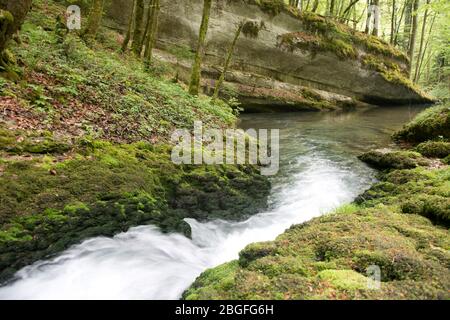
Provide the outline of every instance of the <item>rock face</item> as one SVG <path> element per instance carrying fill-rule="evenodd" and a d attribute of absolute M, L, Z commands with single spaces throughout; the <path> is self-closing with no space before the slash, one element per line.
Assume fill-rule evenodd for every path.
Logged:
<path fill-rule="evenodd" d="M 238 40 L 230 70 L 226 77 L 224 93 L 238 96 L 245 108 L 259 110 L 267 107 L 284 110 L 297 109 L 332 109 L 338 107 L 358 106 L 361 102 L 376 104 L 397 104 L 426 103 L 431 101 L 407 80 L 407 71 L 408 60 L 405 55 L 377 38 L 367 36 L 341 24 L 313 14 L 304 14 L 275 0 L 216 0 L 213 5 L 207 39 L 203 73 L 203 87 L 209 91 L 220 74 L 220 69 L 239 22 L 252 20 L 262 28 L 256 37 L 244 33 Z M 203 0 L 163 0 L 159 29 L 158 47 L 167 52 L 177 53 L 176 65 L 179 69 L 179 79 L 187 80 L 190 63 L 186 58 L 195 46 L 201 20 Z M 127 0 L 114 0 L 109 12 L 113 19 L 123 24 L 124 9 L 117 10 Z"/>

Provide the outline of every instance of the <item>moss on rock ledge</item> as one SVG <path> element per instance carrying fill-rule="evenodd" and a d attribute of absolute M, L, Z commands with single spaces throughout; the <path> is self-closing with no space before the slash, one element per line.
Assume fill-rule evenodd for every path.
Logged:
<path fill-rule="evenodd" d="M 403 129 L 394 134 L 394 140 L 403 141 L 415 143 L 418 143 L 429 140 L 442 139 L 450 139 L 450 103 L 447 103 L 429 108 L 420 114 L 411 122 L 405 125 Z"/>
<path fill-rule="evenodd" d="M 422 157 L 420 153 L 411 151 L 406 151 L 378 150 L 373 150 L 365 153 L 359 156 L 359 159 L 378 169 L 409 169 L 414 168 L 420 166 L 427 166 L 430 162 L 426 158 Z"/>

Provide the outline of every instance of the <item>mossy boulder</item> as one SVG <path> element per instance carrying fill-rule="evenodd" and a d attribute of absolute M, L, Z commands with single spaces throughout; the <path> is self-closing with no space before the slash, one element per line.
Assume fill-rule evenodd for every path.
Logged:
<path fill-rule="evenodd" d="M 420 143 L 415 149 L 415 150 L 423 155 L 423 156 L 437 158 L 445 158 L 450 155 L 450 142 L 444 141 L 428 141 L 426 142 Z"/>
<path fill-rule="evenodd" d="M 387 150 L 373 150 L 363 154 L 358 157 L 361 161 L 365 162 L 371 166 L 381 170 L 390 169 L 409 169 L 414 168 L 420 166 L 427 166 L 429 163 L 429 161 L 421 156 L 419 153 L 411 151 L 405 151 L 401 150 L 397 151 Z"/>
<path fill-rule="evenodd" d="M 419 167 L 420 168 L 405 170 L 395 170 L 381 176 L 380 181 L 376 183 L 362 194 L 356 200 L 357 203 L 366 207 L 373 207 L 381 204 L 397 206 L 401 212 L 425 216 L 435 223 L 449 227 L 450 223 L 450 204 L 449 200 L 450 196 L 450 169 L 446 167 L 439 169 L 435 169 L 431 170 Z"/>
<path fill-rule="evenodd" d="M 278 237 L 275 241 L 261 244 L 250 262 L 245 264 L 232 262 L 216 269 L 209 270 L 202 274 L 184 294 L 185 299 L 380 299 L 444 299 L 449 297 L 450 280 L 448 266 L 450 256 L 447 249 L 450 243 L 447 230 L 432 225 L 426 218 L 416 215 L 406 215 L 387 207 L 379 206 L 375 208 L 362 209 L 355 213 L 326 215 L 303 224 L 294 226 Z M 381 270 L 381 281 L 378 289 L 371 287 L 374 281 L 368 268 L 376 264 Z M 255 244 L 244 250 L 244 252 L 254 251 L 259 246 Z M 225 286 L 220 279 L 227 279 Z M 211 277 L 220 273 L 220 277 Z"/>
<path fill-rule="evenodd" d="M 398 141 L 404 141 L 414 143 L 418 143 L 430 140 L 434 140 L 439 138 L 444 139 L 450 139 L 450 103 L 446 103 L 429 108 L 422 112 L 412 121 L 407 124 L 399 131 L 394 134 L 394 139 Z"/>

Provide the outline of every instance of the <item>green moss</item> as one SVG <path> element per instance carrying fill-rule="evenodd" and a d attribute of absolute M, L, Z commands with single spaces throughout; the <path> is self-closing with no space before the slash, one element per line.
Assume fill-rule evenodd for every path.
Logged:
<path fill-rule="evenodd" d="M 429 164 L 428 160 L 422 157 L 419 153 L 411 151 L 399 151 L 377 150 L 373 150 L 375 151 L 370 151 L 363 154 L 358 157 L 361 161 L 363 161 L 372 166 L 379 169 L 407 169 L 414 168 L 420 166 L 426 166 Z"/>
<path fill-rule="evenodd" d="M 185 292 L 183 295 L 183 299 L 188 300 L 195 300 L 208 298 L 209 299 L 219 299 L 221 294 L 225 291 L 231 289 L 235 284 L 235 277 L 238 265 L 236 261 L 234 261 L 227 263 L 223 264 L 213 269 L 206 271 L 202 276 L 202 278 L 198 278 L 192 285 L 190 290 Z M 204 289 L 197 291 L 196 288 L 204 287 L 205 283 L 212 284 L 207 290 Z"/>
<path fill-rule="evenodd" d="M 245 0 L 248 2 L 246 3 L 254 4 L 258 5 L 261 9 L 264 12 L 271 16 L 276 16 L 282 12 L 286 5 L 285 6 L 284 0 Z"/>
<path fill-rule="evenodd" d="M 442 141 L 428 141 L 418 145 L 416 148 L 416 151 L 427 157 L 444 158 L 449 156 L 450 154 L 450 142 Z"/>
<path fill-rule="evenodd" d="M 357 59 L 357 53 L 352 45 L 342 40 L 333 38 L 331 39 L 325 38 L 318 35 L 312 35 L 308 33 L 300 32 L 295 32 L 284 34 L 278 37 L 278 45 L 283 48 L 287 48 L 288 50 L 293 51 L 296 49 L 305 50 L 316 54 L 319 52 L 331 52 L 343 59 Z"/>
<path fill-rule="evenodd" d="M 357 204 L 351 203 L 350 204 L 346 204 L 339 207 L 335 209 L 332 213 L 333 214 L 351 214 L 356 212 L 360 210 L 361 209 Z"/>
<path fill-rule="evenodd" d="M 422 112 L 412 121 L 403 127 L 404 128 L 393 135 L 395 140 L 417 143 L 423 142 L 427 140 L 434 140 L 440 137 L 446 139 L 450 139 L 450 106 L 447 102 L 440 105 L 429 108 Z"/>
<path fill-rule="evenodd" d="M 256 243 L 248 245 L 246 248 L 239 253 L 239 264 L 242 266 L 246 266 L 251 262 L 257 259 L 264 257 L 273 253 L 278 249 L 272 244 L 274 243 L 267 242 L 265 243 Z"/>
<path fill-rule="evenodd" d="M 450 283 L 449 273 L 445 262 L 450 256 L 446 250 L 450 244 L 446 230 L 434 227 L 423 218 L 415 215 L 404 215 L 386 208 L 364 209 L 352 214 L 338 214 L 325 216 L 291 228 L 272 242 L 261 244 L 262 250 L 258 250 L 257 258 L 246 264 L 235 265 L 232 269 L 222 268 L 220 277 L 230 279 L 231 286 L 214 291 L 210 290 L 217 282 L 208 276 L 214 269 L 207 271 L 196 280 L 196 285 L 187 291 L 192 299 L 208 299 L 212 291 L 215 299 L 240 299 L 245 298 L 278 299 L 389 299 L 410 298 L 414 299 L 435 298 L 448 296 L 447 288 Z M 382 283 L 380 290 L 373 290 L 368 284 L 366 273 L 367 266 L 377 264 L 381 270 Z M 319 261 L 326 247 L 328 261 Z M 294 265 L 302 266 L 299 270 L 290 268 Z M 267 250 L 268 246 L 276 249 Z"/>
<path fill-rule="evenodd" d="M 318 278 L 323 281 L 329 282 L 333 286 L 339 289 L 346 290 L 350 290 L 363 289 L 367 288 L 368 279 L 364 276 L 352 270 L 325 270 L 318 273 Z"/>
<path fill-rule="evenodd" d="M 416 197 L 409 198 L 403 201 L 401 205 L 401 209 L 403 213 L 418 214 L 429 218 L 434 222 L 450 227 L 450 198 L 438 195 L 420 195 Z"/>
<path fill-rule="evenodd" d="M 106 141 L 85 138 L 72 146 L 72 155 L 65 157 L 35 157 L 28 160 L 6 158 L 2 163 L 2 173 L 0 177 L 0 278 L 6 278 L 19 268 L 42 258 L 50 256 L 86 238 L 97 236 L 111 236 L 132 226 L 152 224 L 160 227 L 163 232 L 179 232 L 190 237 L 190 227 L 183 219 L 188 217 L 203 220 L 217 218 L 235 220 L 240 220 L 265 208 L 270 187 L 268 180 L 260 175 L 256 167 L 248 166 L 178 166 L 171 162 L 171 147 L 167 145 L 154 145 L 144 142 L 129 144 L 117 144 Z M 14 133 L 8 132 L 8 136 L 15 137 Z"/>
<path fill-rule="evenodd" d="M 272 277 L 278 276 L 286 274 L 296 274 L 304 276 L 308 274 L 308 271 L 300 258 L 294 257 L 276 256 L 270 255 L 257 259 L 249 264 L 247 268 L 248 270 L 260 272 L 267 276 Z M 239 263 L 242 265 L 242 262 Z"/>

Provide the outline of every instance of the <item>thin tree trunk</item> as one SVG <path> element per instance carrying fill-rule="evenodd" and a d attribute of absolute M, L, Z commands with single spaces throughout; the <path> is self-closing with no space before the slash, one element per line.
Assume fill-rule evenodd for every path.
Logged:
<path fill-rule="evenodd" d="M 227 56 L 223 70 L 216 85 L 213 96 L 213 99 L 217 99 L 219 95 L 220 89 L 224 81 L 229 65 L 231 61 L 235 46 L 240 35 L 245 22 L 241 22 L 236 30 L 234 38 L 230 46 L 228 51 Z"/>
<path fill-rule="evenodd" d="M 380 17 L 379 15 L 379 11 L 373 11 L 375 12 L 371 13 L 375 15 L 373 21 L 374 21 L 372 33 L 373 36 L 378 36 L 379 32 L 379 21 Z M 377 7 L 378 9 L 376 10 L 379 10 L 379 0 L 373 0 L 373 5 Z"/>
<path fill-rule="evenodd" d="M 307 12 L 310 6 L 310 2 L 312 1 L 308 0 L 306 5 L 304 9 L 304 11 L 302 7 L 302 11 Z"/>
<path fill-rule="evenodd" d="M 352 0 L 345 10 L 344 9 L 343 16 L 344 16 L 360 1 L 358 0 Z"/>
<path fill-rule="evenodd" d="M 334 15 L 335 4 L 335 0 L 330 0 L 330 2 L 329 15 L 332 16 Z"/>
<path fill-rule="evenodd" d="M 357 24 L 359 24 L 362 20 L 365 15 L 367 9 L 368 9 L 366 6 L 361 13 L 361 14 L 357 20 Z"/>
<path fill-rule="evenodd" d="M 135 12 L 136 0 L 133 0 L 133 4 L 131 12 L 129 19 L 128 27 L 126 35 L 122 44 L 122 49 L 121 47 L 122 52 L 125 52 L 127 50 L 129 42 L 131 38 L 131 34 L 133 26 L 134 16 Z"/>
<path fill-rule="evenodd" d="M 199 34 L 196 53 L 192 70 L 191 78 L 189 88 L 189 93 L 193 95 L 198 95 L 199 91 L 201 74 L 201 65 L 202 59 L 204 52 L 204 47 L 207 33 L 208 29 L 209 19 L 212 4 L 212 0 L 204 0 L 202 19 Z"/>
<path fill-rule="evenodd" d="M 417 78 L 417 82 L 419 81 L 421 73 L 423 60 L 424 60 L 425 53 L 427 52 L 428 46 L 431 36 L 433 28 L 434 22 L 435 22 L 436 14 L 435 14 L 432 19 L 428 33 L 427 39 L 425 44 L 422 57 L 420 62 L 419 69 L 419 73 Z"/>
<path fill-rule="evenodd" d="M 413 1 L 415 0 L 406 0 L 405 7 L 405 14 L 404 33 L 403 46 L 406 51 L 409 51 L 410 42 L 411 34 L 412 11 Z"/>
<path fill-rule="evenodd" d="M 155 6 L 155 1 L 157 0 L 150 0 L 149 3 L 147 10 L 146 19 L 146 25 L 145 23 L 144 33 L 142 37 L 143 40 L 141 44 L 140 54 L 142 51 L 142 47 L 147 45 L 148 41 L 148 37 L 151 32 L 151 30 L 153 26 L 152 21 L 153 23 L 152 15 L 153 17 L 153 13 Z M 145 58 L 145 53 L 144 56 Z"/>
<path fill-rule="evenodd" d="M 342 17 L 343 12 L 344 8 L 343 9 L 344 4 L 344 0 L 341 0 L 339 4 L 338 11 L 337 9 L 336 16 L 338 17 Z"/>
<path fill-rule="evenodd" d="M 406 3 L 404 3 L 400 17 L 399 21 L 395 24 L 397 25 L 395 33 L 394 41 L 394 45 L 397 45 L 398 43 L 398 36 L 400 31 L 400 27 L 405 13 L 406 7 Z"/>
<path fill-rule="evenodd" d="M 154 9 L 152 11 L 152 17 L 151 15 L 152 23 L 151 29 L 149 32 L 144 57 L 145 55 L 145 66 L 147 70 L 151 66 L 152 60 L 152 54 L 156 41 L 158 29 L 159 16 L 160 8 L 160 0 L 153 0 Z"/>
<path fill-rule="evenodd" d="M 396 2 L 397 1 L 393 0 L 392 5 L 391 25 L 390 40 L 390 44 L 393 44 L 394 40 L 394 36 L 396 27 Z"/>
<path fill-rule="evenodd" d="M 316 13 L 315 12 L 317 11 L 319 4 L 319 0 L 314 0 L 313 9 L 312 7 L 312 12 Z"/>
<path fill-rule="evenodd" d="M 426 0 L 427 7 L 425 10 L 422 25 L 420 41 L 419 50 L 417 57 L 415 72 L 413 81 L 416 82 L 418 76 L 420 61 L 424 58 L 422 57 L 426 27 L 426 26 L 428 15 L 428 5 L 430 4 L 430 0 Z"/>
<path fill-rule="evenodd" d="M 419 0 L 414 0 L 413 6 L 412 19 L 412 26 L 410 42 L 408 54 L 410 60 L 409 71 L 410 77 L 412 77 L 412 67 L 414 59 L 415 44 L 417 35 L 418 23 L 418 15 L 417 15 L 419 7 Z"/>
<path fill-rule="evenodd" d="M 143 40 L 143 32 L 142 28 L 144 13 L 144 0 L 136 0 L 135 18 L 135 22 L 133 36 L 132 46 L 132 50 L 136 55 L 140 55 L 141 53 L 142 44 Z"/>
<path fill-rule="evenodd" d="M 102 0 L 93 0 L 92 6 L 90 10 L 90 13 L 88 19 L 87 26 L 84 32 L 84 36 L 90 38 L 95 38 L 99 29 L 103 15 L 103 9 L 104 1 Z"/>
<path fill-rule="evenodd" d="M 365 31 L 366 34 L 369 34 L 370 30 L 370 26 L 372 15 L 372 10 L 370 8 L 371 4 L 371 0 L 367 0 L 367 17 Z"/>

